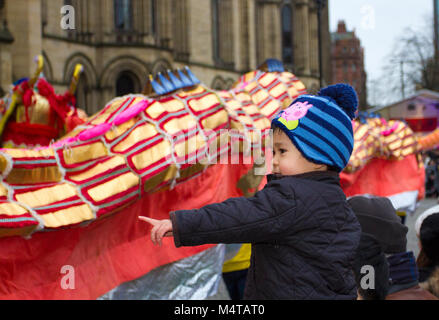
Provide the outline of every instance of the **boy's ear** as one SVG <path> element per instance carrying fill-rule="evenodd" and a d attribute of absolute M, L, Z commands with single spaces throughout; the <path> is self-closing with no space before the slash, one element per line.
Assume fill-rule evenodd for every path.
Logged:
<path fill-rule="evenodd" d="M 323 171 L 328 171 L 329 169 L 330 168 L 326 165 L 322 164 L 315 164 L 315 169 Z"/>

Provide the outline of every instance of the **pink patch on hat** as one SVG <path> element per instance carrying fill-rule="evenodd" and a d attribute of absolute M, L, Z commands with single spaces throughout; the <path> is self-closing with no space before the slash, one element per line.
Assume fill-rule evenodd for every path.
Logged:
<path fill-rule="evenodd" d="M 306 102 L 297 102 L 288 108 L 284 110 L 281 116 L 283 118 L 288 121 L 298 120 L 304 117 L 307 113 L 307 112 L 313 105 L 305 101 Z"/>

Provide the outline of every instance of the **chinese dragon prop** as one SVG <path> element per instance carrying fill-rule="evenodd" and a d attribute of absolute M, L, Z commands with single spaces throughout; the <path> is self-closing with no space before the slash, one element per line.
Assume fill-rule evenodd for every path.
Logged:
<path fill-rule="evenodd" d="M 306 91 L 305 86 L 294 74 L 284 71 L 281 62 L 270 59 L 259 68 L 240 77 L 229 91 L 215 91 L 202 84 L 188 68 L 150 77 L 143 94 L 132 94 L 114 99 L 105 105 L 102 110 L 50 145 L 24 149 L 0 149 L 0 298 L 13 299 L 95 299 L 121 283 L 140 277 L 155 268 L 195 254 L 212 247 L 211 245 L 175 249 L 171 238 L 164 239 L 163 249 L 156 251 L 146 237 L 147 231 L 144 224 L 138 224 L 137 215 L 147 215 L 159 219 L 166 218 L 171 210 L 194 208 L 236 196 L 247 195 L 261 187 L 265 181 L 263 176 L 254 176 L 252 168 L 257 166 L 256 161 L 225 165 L 203 161 L 207 156 L 211 160 L 229 152 L 238 143 L 242 158 L 245 154 L 244 141 L 251 150 L 260 149 L 268 135 L 272 117 Z M 342 186 L 348 195 L 358 193 L 375 193 L 383 196 L 383 191 L 359 182 L 369 172 L 376 178 L 378 166 L 373 161 L 384 161 L 388 167 L 410 167 L 403 172 L 415 182 L 409 186 L 400 183 L 394 191 L 420 190 L 424 181 L 410 176 L 422 172 L 415 154 L 426 147 L 403 122 L 369 118 L 363 121 L 353 120 L 355 139 L 354 152 L 347 168 L 341 175 Z M 75 265 L 77 284 L 76 290 L 63 290 L 59 287 L 60 269 L 64 265 Z M 222 138 L 221 131 L 235 129 L 235 134 Z M 214 153 L 205 152 L 215 145 Z M 254 132 L 262 133 L 256 139 Z"/>
<path fill-rule="evenodd" d="M 77 85 L 82 69 L 82 65 L 78 64 L 75 68 L 69 89 L 62 95 L 57 95 L 51 85 L 40 75 L 43 69 L 44 63 L 42 55 L 35 57 L 37 64 L 37 69 L 33 77 L 29 79 L 21 79 L 14 84 L 13 88 L 4 98 L 0 100 L 0 134 L 2 147 L 7 148 L 30 148 L 49 145 L 51 141 L 55 141 L 66 133 L 72 130 L 76 126 L 85 122 L 86 118 L 85 113 L 75 107 L 75 93 Z"/>

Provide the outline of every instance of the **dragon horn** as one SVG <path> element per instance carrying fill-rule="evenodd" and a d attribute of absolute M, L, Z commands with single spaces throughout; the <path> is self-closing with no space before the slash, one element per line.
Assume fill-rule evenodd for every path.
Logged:
<path fill-rule="evenodd" d="M 34 74 L 34 75 L 29 81 L 29 87 L 32 88 L 35 84 L 37 80 L 43 69 L 44 65 L 44 60 L 42 55 L 40 54 L 35 57 L 34 60 L 37 64 L 37 69 Z"/>
<path fill-rule="evenodd" d="M 82 64 L 76 64 L 72 77 L 69 90 L 70 94 L 74 95 L 76 91 L 80 76 L 84 70 L 84 68 Z"/>

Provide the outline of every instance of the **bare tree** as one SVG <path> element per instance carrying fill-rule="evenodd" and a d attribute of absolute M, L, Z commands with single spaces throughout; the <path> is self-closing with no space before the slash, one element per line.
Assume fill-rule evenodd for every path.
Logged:
<path fill-rule="evenodd" d="M 406 28 L 398 38 L 395 43 L 391 52 L 386 58 L 387 62 L 383 68 L 381 78 L 374 80 L 379 82 L 381 88 L 386 88 L 380 94 L 379 105 L 383 105 L 391 103 L 404 98 L 421 88 L 439 91 L 439 67 L 438 62 L 435 58 L 433 27 L 432 19 L 426 19 L 429 20 L 428 27 L 418 29 Z"/>

